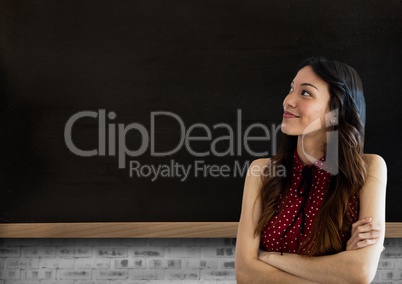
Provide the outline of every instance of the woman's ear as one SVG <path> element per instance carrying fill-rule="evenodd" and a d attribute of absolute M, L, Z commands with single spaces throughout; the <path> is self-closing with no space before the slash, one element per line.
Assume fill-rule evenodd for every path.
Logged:
<path fill-rule="evenodd" d="M 325 114 L 326 126 L 331 126 L 338 125 L 338 121 L 339 113 L 338 109 L 335 109 Z"/>

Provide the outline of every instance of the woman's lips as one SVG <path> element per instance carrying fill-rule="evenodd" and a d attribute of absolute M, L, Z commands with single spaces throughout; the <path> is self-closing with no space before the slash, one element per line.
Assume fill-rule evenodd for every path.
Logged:
<path fill-rule="evenodd" d="M 284 118 L 297 118 L 300 116 L 297 116 L 294 114 L 290 112 L 286 111 L 285 111 L 283 115 Z"/>

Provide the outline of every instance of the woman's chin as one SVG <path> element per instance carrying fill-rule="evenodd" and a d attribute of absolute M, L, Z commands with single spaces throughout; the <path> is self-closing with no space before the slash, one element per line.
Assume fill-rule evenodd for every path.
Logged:
<path fill-rule="evenodd" d="M 301 133 L 295 130 L 293 130 L 289 128 L 282 126 L 281 125 L 281 129 L 282 133 L 290 136 L 297 136 L 301 135 Z"/>
<path fill-rule="evenodd" d="M 289 135 L 294 135 L 291 128 L 289 128 L 289 127 L 284 121 L 281 125 L 281 129 L 282 133 Z"/>

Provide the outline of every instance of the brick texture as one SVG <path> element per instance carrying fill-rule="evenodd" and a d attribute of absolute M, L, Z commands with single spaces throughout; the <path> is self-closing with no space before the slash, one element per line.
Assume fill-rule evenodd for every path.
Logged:
<path fill-rule="evenodd" d="M 235 283 L 234 262 L 235 243 L 233 239 L 143 239 L 6 239 L 0 241 L 0 284 L 110 284 L 189 283 L 215 283 L 224 284 Z"/>
<path fill-rule="evenodd" d="M 165 284 L 196 284 L 235 284 L 235 239 L 141 239 L 6 239 L 0 240 L 0 284 Z M 386 239 L 385 244 L 386 248 L 381 257 L 373 284 L 387 283 L 392 284 L 402 284 L 402 239 Z"/>
<path fill-rule="evenodd" d="M 384 245 L 386 249 L 382 252 L 377 271 L 376 275 L 372 284 L 381 284 L 385 283 L 394 284 L 402 284 L 402 265 L 401 267 L 402 259 L 402 239 L 391 238 L 393 239 L 385 239 Z"/>

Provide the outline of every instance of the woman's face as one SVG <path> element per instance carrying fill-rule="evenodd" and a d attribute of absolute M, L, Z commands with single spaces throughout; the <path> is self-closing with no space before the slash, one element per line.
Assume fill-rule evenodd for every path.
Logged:
<path fill-rule="evenodd" d="M 283 133 L 290 135 L 303 135 L 308 126 L 311 128 L 313 122 L 320 118 L 321 129 L 324 133 L 326 126 L 325 115 L 329 110 L 329 104 L 330 98 L 329 89 L 329 85 L 315 74 L 313 70 L 309 65 L 299 70 L 291 85 L 289 93 L 285 98 L 283 102 L 284 112 L 281 128 Z"/>

